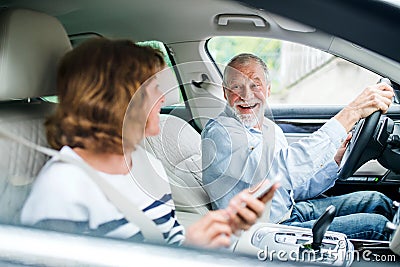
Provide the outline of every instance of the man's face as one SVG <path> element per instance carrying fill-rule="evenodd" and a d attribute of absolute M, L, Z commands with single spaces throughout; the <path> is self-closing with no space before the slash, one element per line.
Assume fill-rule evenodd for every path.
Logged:
<path fill-rule="evenodd" d="M 233 68 L 229 68 L 226 72 L 224 88 L 224 95 L 228 102 L 244 125 L 248 127 L 253 127 L 261 129 L 262 122 L 264 114 L 266 99 L 270 94 L 270 86 L 266 84 L 266 78 L 264 70 L 256 61 L 252 60 L 243 65 L 233 65 Z"/>

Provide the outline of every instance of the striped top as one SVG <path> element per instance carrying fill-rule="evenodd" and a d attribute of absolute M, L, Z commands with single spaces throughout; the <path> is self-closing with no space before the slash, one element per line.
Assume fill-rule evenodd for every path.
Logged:
<path fill-rule="evenodd" d="M 136 225 L 127 221 L 115 206 L 109 202 L 101 190 L 80 167 L 51 159 L 42 169 L 22 210 L 21 219 L 22 224 L 61 231 L 92 235 L 143 241 L 143 236 Z M 177 220 L 175 213 L 175 208 L 166 174 L 162 164 L 155 157 L 139 147 L 132 155 L 133 167 L 131 173 L 123 175 L 114 175 L 98 172 L 102 176 L 111 184 L 134 203 L 151 219 L 155 222 L 168 244 L 179 245 L 184 241 L 184 229 Z M 66 146 L 62 148 L 60 152 L 69 156 L 82 160 L 71 148 Z"/>

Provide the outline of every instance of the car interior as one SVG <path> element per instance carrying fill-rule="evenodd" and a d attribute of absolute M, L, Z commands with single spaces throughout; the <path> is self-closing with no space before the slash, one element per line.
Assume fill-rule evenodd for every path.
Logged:
<path fill-rule="evenodd" d="M 211 210 L 209 197 L 202 186 L 201 131 L 209 119 L 218 115 L 225 106 L 221 85 L 224 62 L 217 62 L 217 51 L 230 50 L 231 37 L 268 38 L 312 48 L 328 54 L 323 63 L 313 68 L 312 72 L 328 73 L 333 65 L 345 68 L 350 64 L 354 65 L 355 72 L 360 73 L 359 67 L 370 73 L 359 76 L 342 77 L 344 73 L 335 73 L 332 79 L 341 80 L 331 86 L 339 87 L 339 93 L 329 91 L 329 84 L 307 74 L 292 83 L 306 87 L 319 83 L 318 90 L 323 91 L 325 86 L 328 93 L 323 96 L 328 99 L 336 95 L 355 95 L 342 86 L 359 87 L 378 82 L 380 78 L 388 78 L 394 89 L 400 89 L 400 61 L 366 48 L 340 37 L 272 12 L 256 3 L 252 5 L 248 3 L 221 0 L 117 1 L 57 1 L 0 0 L 1 11 L 0 16 L 0 138 L 1 157 L 0 164 L 0 220 L 2 224 L 19 226 L 20 211 L 38 172 L 50 157 L 17 138 L 21 138 L 41 147 L 48 147 L 45 134 L 44 121 L 57 105 L 55 89 L 57 64 L 63 55 L 84 40 L 98 36 L 113 38 L 127 38 L 146 44 L 157 45 L 164 51 L 169 67 L 160 77 L 166 98 L 160 117 L 161 132 L 158 136 L 148 137 L 140 145 L 162 162 L 168 176 L 179 220 L 186 227 Z M 377 114 L 374 120 L 366 120 L 363 125 L 371 125 L 369 132 L 361 127 L 353 129 L 359 140 L 354 140 L 354 148 L 343 170 L 341 179 L 320 197 L 337 195 L 362 190 L 377 190 L 400 202 L 400 170 L 398 166 L 400 154 L 400 104 L 395 100 L 386 115 Z M 348 256 L 351 251 L 369 249 L 378 254 L 392 255 L 399 262 L 400 242 L 399 218 L 390 226 L 393 232 L 391 241 L 348 240 L 344 234 L 329 231 L 328 227 L 334 216 L 328 209 L 320 221 L 319 229 L 325 229 L 317 236 L 323 244 L 322 257 L 316 262 L 323 265 L 350 266 L 355 259 Z M 339 103 L 329 104 L 317 98 L 316 103 L 306 104 L 298 102 L 282 103 L 278 101 L 271 104 L 266 114 L 282 127 L 289 142 L 295 142 L 313 132 L 347 104 L 346 99 Z M 271 245 L 277 250 L 301 249 L 303 243 L 314 241 L 319 231 L 268 223 L 268 204 L 264 217 L 248 231 L 244 232 L 230 250 L 239 255 L 251 255 L 260 259 L 260 249 Z M 328 257 L 325 252 L 332 249 L 341 252 L 342 257 Z M 301 99 L 301 95 L 292 95 L 293 100 Z M 367 145 L 372 152 L 362 152 Z M 303 89 L 302 94 L 314 94 Z M 310 257 L 302 261 L 313 261 Z"/>

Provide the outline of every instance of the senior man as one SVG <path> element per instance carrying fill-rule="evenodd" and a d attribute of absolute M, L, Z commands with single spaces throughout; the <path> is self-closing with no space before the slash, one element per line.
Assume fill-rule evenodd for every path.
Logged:
<path fill-rule="evenodd" d="M 385 230 L 386 222 L 393 217 L 392 200 L 379 192 L 369 191 L 357 192 L 340 196 L 315 198 L 334 185 L 339 165 L 347 143 L 350 137 L 349 132 L 358 120 L 365 117 L 380 109 L 384 114 L 389 107 L 394 93 L 391 87 L 383 83 L 376 84 L 367 88 L 353 101 L 322 126 L 319 130 L 295 143 L 289 145 L 280 127 L 263 115 L 271 88 L 267 66 L 261 59 L 251 54 L 240 54 L 231 59 L 224 71 L 223 84 L 224 96 L 227 101 L 225 110 L 217 117 L 208 121 L 202 133 L 203 173 L 203 182 L 206 190 L 210 196 L 213 209 L 225 208 L 234 195 L 244 189 L 254 185 L 269 177 L 281 176 L 281 187 L 276 191 L 272 203 L 270 217 L 271 222 L 308 228 L 312 227 L 316 220 L 330 204 L 336 206 L 336 216 L 328 230 L 345 233 L 349 238 L 387 240 L 390 236 Z"/>

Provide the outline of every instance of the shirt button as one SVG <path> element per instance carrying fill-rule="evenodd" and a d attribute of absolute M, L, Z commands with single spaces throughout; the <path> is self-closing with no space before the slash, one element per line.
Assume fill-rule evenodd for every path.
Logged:
<path fill-rule="evenodd" d="M 254 150 L 254 146 L 252 146 L 249 148 L 252 152 Z"/>

